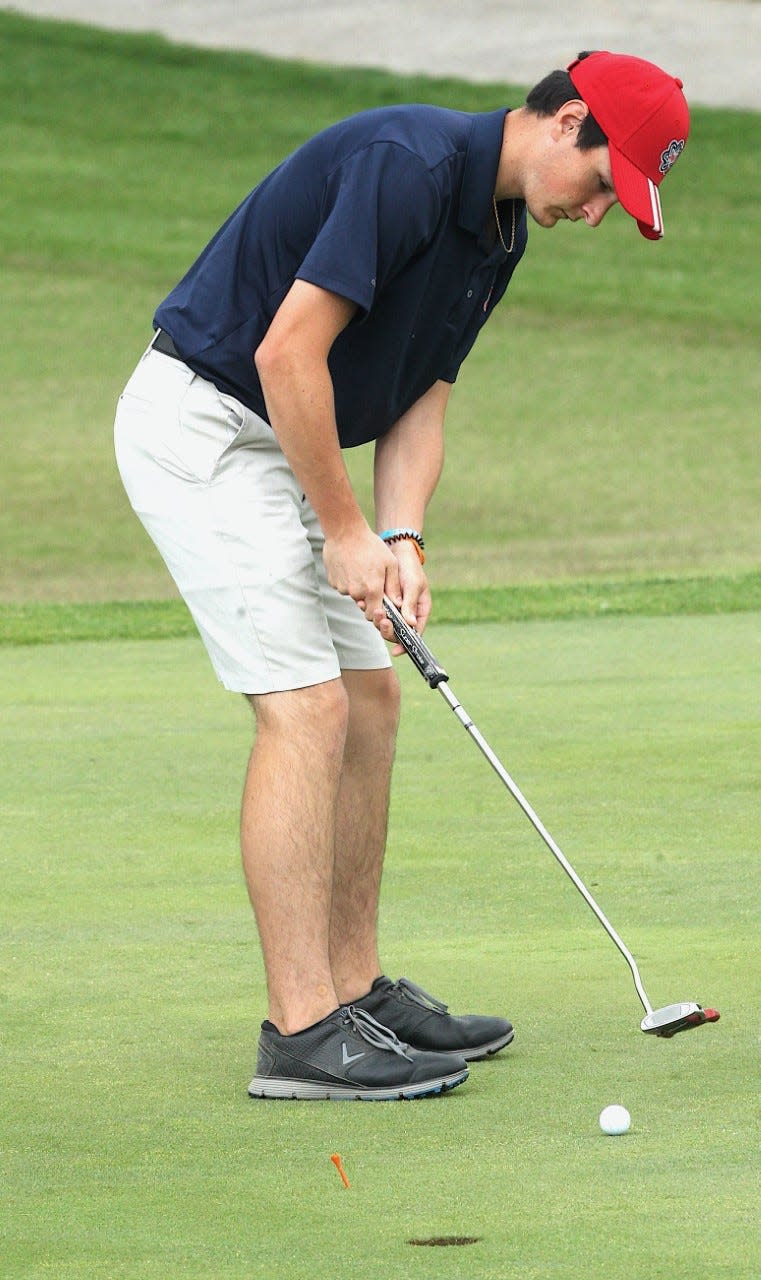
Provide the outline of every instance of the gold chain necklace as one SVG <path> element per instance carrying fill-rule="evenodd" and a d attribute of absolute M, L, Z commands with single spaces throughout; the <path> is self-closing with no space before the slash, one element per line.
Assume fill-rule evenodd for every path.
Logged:
<path fill-rule="evenodd" d="M 496 196 L 493 194 L 493 208 L 498 236 L 501 245 L 506 254 L 510 254 L 514 247 L 516 226 L 515 209 L 515 201 L 511 200 L 511 236 L 509 248 L 505 243 L 502 232 L 501 224 L 498 211 Z"/>

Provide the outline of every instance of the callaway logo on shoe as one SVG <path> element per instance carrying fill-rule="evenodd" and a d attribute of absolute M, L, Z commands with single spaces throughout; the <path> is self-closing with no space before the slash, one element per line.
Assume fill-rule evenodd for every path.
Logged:
<path fill-rule="evenodd" d="M 342 1065 L 345 1067 L 365 1056 L 364 1050 L 354 1054 L 349 1054 L 346 1041 L 342 1041 Z"/>
<path fill-rule="evenodd" d="M 467 1079 L 468 1069 L 465 1060 L 448 1054 L 418 1053 L 399 1041 L 398 1037 L 364 1010 L 351 1005 L 341 1007 L 313 1026 L 289 1036 L 283 1035 L 267 1020 L 262 1025 L 256 1073 L 249 1086 L 249 1095 L 262 1098 L 394 1100 L 424 1097 L 449 1091 Z"/>

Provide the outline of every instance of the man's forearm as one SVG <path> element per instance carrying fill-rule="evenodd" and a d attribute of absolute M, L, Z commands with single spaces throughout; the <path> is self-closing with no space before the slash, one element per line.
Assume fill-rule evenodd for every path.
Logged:
<path fill-rule="evenodd" d="M 450 388 L 449 384 L 438 382 L 375 444 L 375 507 L 377 532 L 393 527 L 409 526 L 422 530 L 427 506 L 439 480 L 444 458 L 443 425 Z"/>
<path fill-rule="evenodd" d="M 357 307 L 349 301 L 298 279 L 284 300 L 254 357 L 272 427 L 289 465 L 316 512 L 326 536 L 340 536 L 366 524 L 355 497 L 342 456 L 337 431 L 333 386 L 327 362 L 332 343 L 353 317 Z"/>
<path fill-rule="evenodd" d="M 326 536 L 338 536 L 366 522 L 351 486 L 339 443 L 335 417 L 333 388 L 327 364 L 318 359 L 291 358 L 287 352 L 271 363 L 261 362 L 259 372 L 271 425 L 288 463 L 315 511 Z"/>

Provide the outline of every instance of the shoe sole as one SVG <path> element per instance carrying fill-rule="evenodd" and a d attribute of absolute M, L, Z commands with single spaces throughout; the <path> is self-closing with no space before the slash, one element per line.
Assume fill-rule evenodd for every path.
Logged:
<path fill-rule="evenodd" d="M 284 1078 L 254 1076 L 248 1088 L 248 1095 L 254 1098 L 264 1098 L 298 1100 L 345 1100 L 378 1101 L 408 1100 L 437 1095 L 450 1091 L 465 1081 L 468 1076 L 468 1070 L 462 1070 L 450 1075 L 406 1086 L 361 1089 L 335 1085 L 324 1082 Z"/>
<path fill-rule="evenodd" d="M 511 1029 L 509 1033 L 487 1044 L 466 1049 L 459 1048 L 450 1052 L 470 1062 L 483 1060 L 495 1054 L 510 1044 L 514 1038 L 515 1031 Z"/>

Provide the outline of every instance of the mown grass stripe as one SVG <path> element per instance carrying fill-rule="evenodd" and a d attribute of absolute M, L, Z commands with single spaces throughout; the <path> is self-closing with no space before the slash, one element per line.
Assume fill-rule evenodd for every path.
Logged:
<path fill-rule="evenodd" d="M 438 589 L 435 594 L 435 619 L 437 623 L 500 622 L 626 616 L 706 615 L 761 610 L 761 570 L 733 576 L 659 578 L 642 580 L 593 580 L 474 589 Z M 195 634 L 195 627 L 182 601 L 172 600 L 68 604 L 38 603 L 0 605 L 0 645 L 54 644 L 75 641 L 141 640 L 178 638 Z"/>

